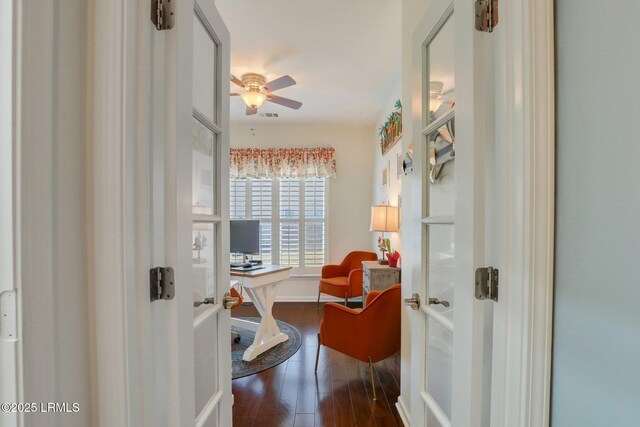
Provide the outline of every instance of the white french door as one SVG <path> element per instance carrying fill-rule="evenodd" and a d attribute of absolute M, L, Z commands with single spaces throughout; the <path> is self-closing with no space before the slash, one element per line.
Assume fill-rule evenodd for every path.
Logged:
<path fill-rule="evenodd" d="M 194 339 L 193 348 L 194 362 L 191 368 L 194 372 L 195 426 L 231 426 L 231 382 L 230 311 L 224 308 L 224 299 L 229 290 L 229 228 L 228 224 L 229 158 L 228 120 L 229 104 L 229 34 L 212 0 L 195 1 L 193 25 L 192 138 L 190 142 L 181 146 L 187 156 L 191 158 L 191 167 L 177 171 L 191 181 L 190 238 L 190 264 L 193 274 L 192 304 L 189 313 L 191 319 Z"/>
<path fill-rule="evenodd" d="M 231 380 L 230 311 L 224 308 L 224 296 L 229 291 L 228 216 L 229 149 L 228 128 L 229 34 L 212 0 L 176 2 L 174 29 L 164 31 L 151 30 L 149 59 L 151 76 L 149 142 L 150 233 L 146 242 L 150 243 L 151 266 L 168 266 L 174 269 L 173 299 L 153 301 L 149 309 L 143 353 L 147 355 L 141 395 L 145 426 L 231 426 Z M 138 166 L 144 170 L 144 160 Z"/>
<path fill-rule="evenodd" d="M 483 72 L 484 60 L 479 53 L 482 43 L 473 27 L 473 1 L 434 0 L 414 35 L 412 52 L 413 62 L 412 94 L 414 107 L 412 137 L 415 169 L 412 186 L 411 228 L 414 232 L 409 246 L 421 255 L 415 255 L 420 267 L 413 273 L 412 290 L 420 299 L 420 307 L 408 314 L 412 333 L 412 373 L 411 424 L 433 427 L 464 426 L 488 426 L 490 410 L 489 390 L 491 327 L 490 303 L 476 300 L 474 290 L 474 273 L 484 259 L 484 168 L 492 168 L 481 158 L 486 136 L 480 118 L 489 105 L 479 96 L 478 87 Z"/>

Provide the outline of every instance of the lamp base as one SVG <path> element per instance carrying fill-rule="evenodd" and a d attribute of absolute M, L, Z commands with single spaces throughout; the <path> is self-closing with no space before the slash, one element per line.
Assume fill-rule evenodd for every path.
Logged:
<path fill-rule="evenodd" d="M 383 259 L 379 259 L 378 262 L 378 264 L 383 265 L 388 265 L 388 260 Z"/>

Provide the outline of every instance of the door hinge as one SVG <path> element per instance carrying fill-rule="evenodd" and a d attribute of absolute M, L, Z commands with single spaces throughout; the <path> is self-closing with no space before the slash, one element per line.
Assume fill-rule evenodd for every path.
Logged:
<path fill-rule="evenodd" d="M 151 0 L 151 20 L 158 31 L 173 29 L 175 21 L 174 15 L 175 11 L 175 7 L 174 5 L 176 0 Z"/>
<path fill-rule="evenodd" d="M 497 302 L 498 301 L 499 277 L 498 269 L 491 267 L 485 267 L 483 268 L 477 268 L 475 274 L 475 297 L 481 300 L 490 299 Z"/>
<path fill-rule="evenodd" d="M 17 333 L 18 322 L 17 319 L 17 294 L 16 290 L 8 290 L 0 293 L 0 340 L 5 341 L 14 342 L 18 340 Z"/>
<path fill-rule="evenodd" d="M 174 269 L 171 267 L 155 267 L 150 270 L 150 296 L 151 302 L 161 299 L 170 300 L 174 298 Z"/>
<path fill-rule="evenodd" d="M 498 0 L 476 0 L 475 5 L 475 26 L 476 30 L 486 32 L 492 32 L 497 25 L 498 21 Z"/>

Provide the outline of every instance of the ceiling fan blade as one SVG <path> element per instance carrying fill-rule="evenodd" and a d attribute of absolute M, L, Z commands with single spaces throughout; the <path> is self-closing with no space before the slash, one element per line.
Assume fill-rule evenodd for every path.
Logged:
<path fill-rule="evenodd" d="M 299 109 L 302 105 L 302 103 L 297 101 L 286 98 L 281 97 L 274 95 L 269 95 L 266 100 L 289 108 L 295 109 Z"/>
<path fill-rule="evenodd" d="M 296 84 L 296 81 L 288 75 L 286 75 L 279 78 L 269 82 L 265 84 L 265 91 L 272 92 L 284 88 L 291 86 Z"/>
<path fill-rule="evenodd" d="M 240 96 L 240 93 L 230 93 L 230 96 Z"/>
<path fill-rule="evenodd" d="M 244 87 L 242 81 L 233 75 L 231 75 L 231 82 L 232 82 L 241 87 Z"/>
<path fill-rule="evenodd" d="M 254 107 L 247 106 L 246 109 L 246 115 L 255 115 L 257 112 L 257 108 L 252 108 Z"/>

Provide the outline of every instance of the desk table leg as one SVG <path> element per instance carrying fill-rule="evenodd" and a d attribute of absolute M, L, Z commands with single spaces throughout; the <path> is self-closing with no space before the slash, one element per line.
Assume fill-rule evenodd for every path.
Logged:
<path fill-rule="evenodd" d="M 276 288 L 277 284 L 271 284 L 266 286 L 255 288 L 244 287 L 249 295 L 261 317 L 261 320 L 256 332 L 253 344 L 246 350 L 243 356 L 243 361 L 250 361 L 256 358 L 260 354 L 269 349 L 289 339 L 288 335 L 281 332 L 272 313 L 272 308 L 275 300 Z"/>

